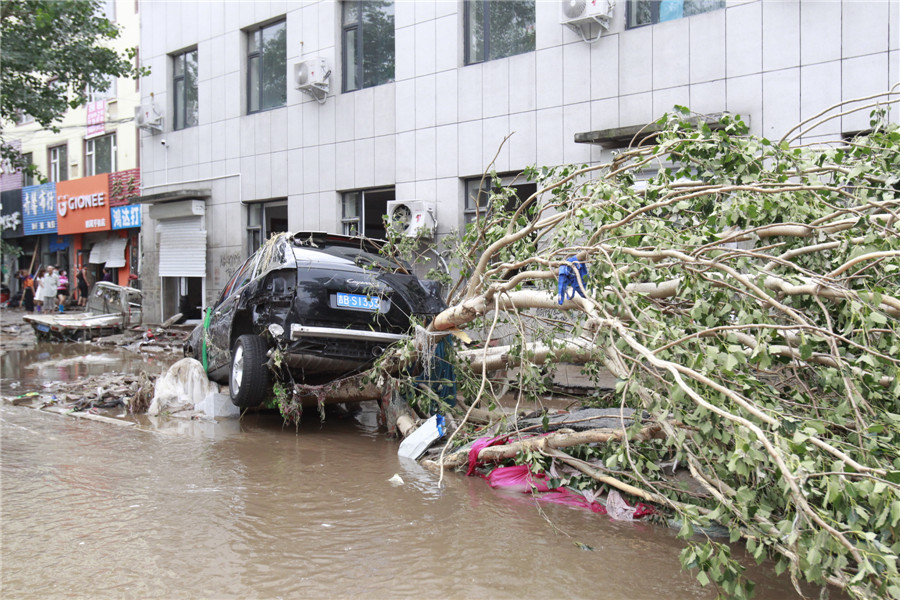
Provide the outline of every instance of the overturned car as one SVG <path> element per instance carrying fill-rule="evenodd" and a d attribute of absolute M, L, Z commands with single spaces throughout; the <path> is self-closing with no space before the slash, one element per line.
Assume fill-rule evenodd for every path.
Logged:
<path fill-rule="evenodd" d="M 277 344 L 285 366 L 297 382 L 319 384 L 355 373 L 373 363 L 389 344 L 407 337 L 414 317 L 426 319 L 444 308 L 437 283 L 417 278 L 404 263 L 380 256 L 378 241 L 333 234 L 306 232 L 274 236 L 238 268 L 214 305 L 208 309 L 202 324 L 196 327 L 185 344 L 184 353 L 201 361 L 211 379 L 229 385 L 232 402 L 239 407 L 259 406 L 265 398 L 270 383 L 269 352 Z"/>

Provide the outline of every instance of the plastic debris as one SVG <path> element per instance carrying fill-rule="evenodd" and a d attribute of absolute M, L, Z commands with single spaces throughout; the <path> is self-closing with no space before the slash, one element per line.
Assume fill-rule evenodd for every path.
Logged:
<path fill-rule="evenodd" d="M 399 456 L 416 460 L 425 452 L 432 443 L 444 435 L 444 417 L 441 415 L 435 415 L 427 420 L 401 443 L 398 452 Z"/>

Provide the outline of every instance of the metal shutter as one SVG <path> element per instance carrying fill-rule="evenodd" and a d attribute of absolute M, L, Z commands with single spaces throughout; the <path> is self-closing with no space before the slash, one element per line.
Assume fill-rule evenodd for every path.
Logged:
<path fill-rule="evenodd" d="M 159 275 L 165 277 L 206 277 L 206 231 L 204 227 L 203 216 L 182 217 L 158 220 L 156 229 L 159 236 Z"/>

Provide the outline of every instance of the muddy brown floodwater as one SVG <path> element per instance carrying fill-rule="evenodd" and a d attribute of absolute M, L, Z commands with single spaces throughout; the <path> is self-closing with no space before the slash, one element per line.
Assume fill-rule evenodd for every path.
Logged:
<path fill-rule="evenodd" d="M 641 523 L 616 523 L 601 515 L 557 505 L 537 505 L 527 497 L 491 490 L 483 480 L 449 473 L 440 489 L 437 475 L 397 456 L 398 443 L 378 428 L 374 405 L 346 419 L 331 418 L 322 423 L 310 413 L 297 432 L 272 413 L 252 414 L 240 421 L 209 423 L 142 419 L 138 427 L 119 427 L 1 403 L 0 412 L 1 462 L 2 598 L 180 598 L 433 597 L 466 598 L 579 597 L 601 599 L 715 598 L 715 590 L 701 587 L 690 573 L 681 571 L 677 555 L 684 545 L 670 529 Z M 162 369 L 166 359 L 146 360 L 116 352 L 89 352 L 45 346 L 34 350 L 7 352 L 2 358 L 3 393 L 40 386 L 42 378 L 72 377 L 91 370 Z M 758 599 L 797 598 L 786 578 L 775 578 L 770 567 L 751 567 L 751 575 L 758 583 Z M 405 483 L 395 486 L 387 481 L 397 473 Z"/>

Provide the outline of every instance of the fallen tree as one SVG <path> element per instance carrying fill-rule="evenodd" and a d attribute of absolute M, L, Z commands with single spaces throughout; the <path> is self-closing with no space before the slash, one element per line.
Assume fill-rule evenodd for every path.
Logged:
<path fill-rule="evenodd" d="M 607 368 L 619 379 L 614 394 L 596 397 L 596 403 L 645 411 L 651 419 L 635 421 L 623 434 L 591 435 L 564 454 L 557 443 L 510 441 L 504 450 L 482 449 L 482 460 L 516 459 L 541 472 L 557 460 L 579 468 L 590 485 L 629 487 L 633 495 L 661 503 L 684 523 L 681 533 L 689 541 L 681 559 L 704 583 L 713 581 L 725 597 L 750 597 L 753 588 L 724 542 L 691 537 L 712 524 L 727 526 L 732 542 L 742 539 L 756 560 L 774 558 L 776 571 L 788 571 L 795 582 L 834 586 L 857 598 L 900 597 L 897 557 L 900 544 L 900 196 L 900 129 L 885 117 L 899 95 L 895 92 L 835 107 L 798 126 L 778 142 L 751 136 L 739 118 L 724 116 L 717 130 L 690 120 L 686 109 L 664 117 L 657 131 L 617 155 L 610 164 L 528 170 L 539 191 L 522 202 L 510 202 L 515 192 L 495 178 L 489 204 L 464 234 L 453 264 L 461 276 L 451 293 L 450 306 L 429 325 L 432 337 L 456 327 L 480 332 L 482 348 L 457 355 L 460 394 L 482 409 L 494 403 L 489 370 L 517 366 L 516 392 L 538 398 L 549 389 L 547 374 L 560 361 L 581 363 L 589 376 Z M 813 126 L 852 110 L 872 111 L 872 129 L 851 139 L 808 146 L 796 144 Z M 688 469 L 704 493 L 692 493 L 669 484 L 662 464 Z M 465 417 L 438 462 L 458 466 L 457 443 L 469 438 Z"/>

